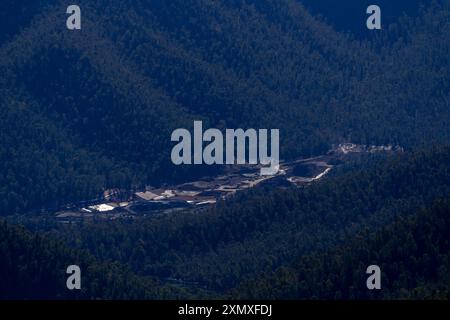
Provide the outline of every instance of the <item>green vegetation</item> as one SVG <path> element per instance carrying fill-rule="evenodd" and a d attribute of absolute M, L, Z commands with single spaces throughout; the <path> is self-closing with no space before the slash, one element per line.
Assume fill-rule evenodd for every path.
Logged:
<path fill-rule="evenodd" d="M 415 153 L 396 156 L 388 160 L 378 160 L 368 168 L 354 168 L 302 189 L 270 192 L 258 190 L 240 195 L 230 203 L 200 214 L 187 212 L 151 219 L 87 222 L 69 225 L 47 225 L 46 232 L 63 240 L 70 246 L 85 249 L 102 261 L 119 261 L 139 275 L 154 277 L 164 280 L 170 278 L 175 279 L 193 289 L 207 289 L 213 296 L 240 293 L 240 297 L 263 297 L 271 288 L 260 280 L 276 270 L 295 269 L 294 261 L 310 256 L 326 266 L 325 259 L 331 259 L 364 240 L 364 250 L 368 255 L 366 260 L 360 258 L 359 251 L 351 250 L 347 251 L 349 262 L 345 265 L 353 277 L 342 276 L 340 268 L 320 270 L 321 264 L 317 265 L 319 275 L 326 279 L 335 279 L 333 286 L 307 287 L 297 295 L 303 298 L 312 297 L 341 298 L 367 297 L 362 292 L 365 282 L 360 282 L 359 291 L 352 291 L 346 284 L 353 285 L 365 277 L 365 273 L 358 273 L 366 262 L 379 262 L 389 274 L 389 281 L 384 282 L 386 297 L 402 297 L 412 284 L 402 282 L 390 268 L 395 268 L 395 260 L 391 266 L 389 257 L 374 261 L 378 255 L 385 254 L 386 247 L 376 247 L 386 242 L 372 242 L 372 237 L 384 235 L 382 228 L 394 224 L 389 234 L 398 232 L 395 222 L 416 219 L 414 214 L 424 208 L 436 211 L 432 206 L 434 199 L 450 196 L 450 146 Z M 444 252 L 445 247 L 435 250 L 427 246 L 422 252 L 407 251 L 410 256 L 397 256 L 405 265 L 412 261 L 425 259 L 424 251 L 435 260 L 416 263 L 433 263 L 436 269 L 448 267 L 448 261 L 440 259 L 439 252 Z M 293 281 L 285 293 L 281 287 L 268 296 L 294 297 L 298 283 Z M 418 241 L 435 236 L 446 242 L 445 228 L 439 234 L 424 227 L 423 232 L 413 236 L 422 237 Z M 423 274 L 424 287 L 435 285 L 436 277 L 427 278 L 423 268 L 416 271 Z M 305 277 L 310 270 L 305 267 L 302 274 L 289 274 L 290 279 Z M 403 239 L 398 231 L 399 238 L 391 240 L 399 244 L 398 250 L 410 250 L 400 245 Z M 417 265 L 412 265 L 404 272 L 413 272 Z M 406 228 L 410 224 L 404 224 L 405 232 L 416 232 Z M 342 291 L 336 290 L 342 283 Z M 414 222 L 418 227 L 421 222 Z M 308 267 L 315 268 L 314 263 Z"/>
<path fill-rule="evenodd" d="M 136 276 L 126 268 L 117 263 L 99 262 L 86 252 L 70 249 L 60 242 L 49 238 L 33 234 L 21 228 L 8 225 L 4 221 L 0 221 L 0 272 L 1 276 L 0 291 L 0 299 L 151 299 L 158 299 L 184 297 L 189 297 L 189 290 L 164 285 L 148 277 L 144 278 Z M 70 291 L 66 287 L 66 268 L 72 264 L 76 264 L 80 266 L 82 274 L 82 289 Z"/>
<path fill-rule="evenodd" d="M 0 222 L 0 298 L 60 299 L 215 298 L 448 298 L 450 161 L 450 13 L 447 1 L 436 1 L 413 17 L 404 17 L 367 40 L 335 31 L 330 25 L 313 15 L 297 0 L 216 0 L 133 1 L 79 0 L 83 19 L 81 32 L 64 29 L 66 1 L 25 1 L 22 11 L 14 1 L 2 1 L 0 8 L 0 216 L 20 221 L 35 232 Z M 308 187 L 299 189 L 269 190 L 262 188 L 243 193 L 209 211 L 180 213 L 148 219 L 109 221 L 86 221 L 68 225 L 43 220 L 31 213 L 99 196 L 108 187 L 133 189 L 185 180 L 220 170 L 216 167 L 193 166 L 175 167 L 170 162 L 170 133 L 177 128 L 190 128 L 194 120 L 202 120 L 206 128 L 279 128 L 282 160 L 325 153 L 334 144 L 346 142 L 374 145 L 394 144 L 405 147 L 407 153 L 357 162 Z M 365 291 L 365 266 L 379 263 L 383 273 L 383 292 Z M 65 289 L 66 266 L 80 264 L 83 274 L 83 289 L 74 293 Z"/>
<path fill-rule="evenodd" d="M 2 146 L 0 153 L 0 212 L 6 215 L 98 196 L 103 189 L 113 187 L 132 188 L 191 178 L 216 170 L 208 167 L 172 167 L 170 159 L 170 134 L 175 128 L 191 126 L 194 120 L 203 120 L 207 127 L 280 128 L 281 158 L 286 159 L 326 152 L 332 144 L 345 141 L 368 144 L 399 144 L 409 149 L 433 142 L 447 142 L 449 138 L 449 11 L 437 4 L 424 11 L 415 19 L 403 19 L 392 29 L 372 41 L 360 41 L 339 33 L 309 14 L 300 3 L 292 0 L 225 1 L 181 0 L 148 4 L 141 0 L 126 5 L 119 2 L 79 1 L 83 11 L 83 30 L 72 32 L 63 27 L 65 7 L 61 3 L 29 12 L 41 12 L 26 22 L 5 22 L 6 31 L 20 30 L 11 41 L 5 41 L 0 50 L 0 131 Z M 7 2 L 4 10 L 14 12 L 15 4 Z"/>
<path fill-rule="evenodd" d="M 290 265 L 284 266 L 254 282 L 245 283 L 233 292 L 233 297 L 257 299 L 383 299 L 450 299 L 450 263 L 450 242 L 448 238 L 448 231 L 450 227 L 450 197 L 444 200 L 437 200 L 431 207 L 422 209 L 414 216 L 405 218 L 401 217 L 392 225 L 385 227 L 373 234 L 366 231 L 358 234 L 349 244 L 324 252 L 305 256 Z M 378 264 L 382 271 L 382 290 L 368 291 L 365 285 L 366 277 L 366 267 L 374 263 Z"/>

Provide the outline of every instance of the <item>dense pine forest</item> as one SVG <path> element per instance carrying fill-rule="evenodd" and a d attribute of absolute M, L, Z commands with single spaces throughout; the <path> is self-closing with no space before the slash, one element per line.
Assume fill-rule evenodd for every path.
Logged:
<path fill-rule="evenodd" d="M 42 300 L 55 299 L 150 299 L 179 298 L 189 296 L 188 290 L 171 287 L 167 287 L 151 278 L 138 277 L 118 263 L 100 262 L 84 251 L 76 251 L 53 239 L 30 233 L 22 228 L 11 226 L 2 221 L 0 228 L 0 253 L 2 257 L 0 265 L 1 282 L 0 289 L 0 299 L 37 299 Z M 66 271 L 68 261 L 76 261 L 83 270 L 83 290 L 68 291 L 66 287 L 67 276 Z"/>
<path fill-rule="evenodd" d="M 361 40 L 347 33 L 340 33 L 310 14 L 301 3 L 294 0 L 270 1 L 137 1 L 126 5 L 116 1 L 82 1 L 78 4 L 83 8 L 83 30 L 71 32 L 64 28 L 66 1 L 48 1 L 38 7 L 34 1 L 18 20 L 5 19 L 0 52 L 0 127 L 1 141 L 0 210 L 4 215 L 64 204 L 75 200 L 95 197 L 104 189 L 114 187 L 134 187 L 195 177 L 215 169 L 200 167 L 173 167 L 170 161 L 170 134 L 175 128 L 190 128 L 195 120 L 203 120 L 206 126 L 221 128 L 280 128 L 281 158 L 286 159 L 323 153 L 333 144 L 347 141 L 366 144 L 399 144 L 407 149 L 433 142 L 447 142 L 449 137 L 449 12 L 446 6 L 435 3 L 422 9 L 415 17 L 404 17 L 372 39 Z M 2 12 L 16 12 L 16 5 L 9 1 L 2 3 Z"/>
<path fill-rule="evenodd" d="M 164 284 L 166 296 L 152 296 L 159 298 L 176 295 L 186 298 L 204 297 L 275 298 L 447 298 L 448 291 L 438 291 L 448 283 L 448 239 L 450 180 L 450 147 L 436 147 L 429 150 L 395 156 L 389 159 L 366 161 L 325 180 L 305 188 L 279 191 L 256 190 L 240 195 L 225 205 L 201 214 L 185 212 L 152 219 L 137 220 L 84 222 L 68 225 L 43 221 L 25 223 L 31 230 L 40 230 L 49 238 L 58 239 L 70 247 L 88 252 L 100 260 L 124 266 L 129 272 Z M 386 271 L 385 290 L 378 295 L 365 292 L 364 267 L 368 263 L 380 263 Z M 184 295 L 172 287 L 185 289 Z M 64 261 L 80 260 L 72 257 Z"/>
<path fill-rule="evenodd" d="M 450 251 L 448 235 L 449 226 L 450 203 L 448 197 L 437 201 L 428 208 L 423 208 L 412 217 L 400 218 L 393 224 L 373 234 L 366 231 L 360 233 L 348 244 L 320 253 L 305 256 L 291 264 L 281 267 L 272 273 L 266 274 L 257 281 L 245 283 L 232 293 L 236 297 L 270 299 L 380 299 L 450 299 L 449 289 L 450 283 L 449 271 Z M 384 271 L 382 280 L 386 290 L 371 292 L 365 287 L 366 267 L 376 261 Z"/>
<path fill-rule="evenodd" d="M 65 28 L 67 6 L 72 3 L 64 0 L 20 1 L 5 0 L 0 5 L 0 218 L 0 299 L 168 299 L 189 298 L 336 299 L 449 298 L 450 124 L 450 9 L 448 0 L 378 1 L 383 10 L 383 30 L 369 31 L 365 28 L 365 2 L 290 0 L 215 0 L 131 1 L 77 0 L 82 10 L 82 30 L 70 31 Z M 191 128 L 194 120 L 202 120 L 205 126 L 217 128 L 280 128 L 281 159 L 288 160 L 326 154 L 334 144 L 349 142 L 365 145 L 400 145 L 406 152 L 378 157 L 372 156 L 334 170 L 329 176 L 308 186 L 273 189 L 264 186 L 249 190 L 200 213 L 188 211 L 146 219 L 94 220 L 63 224 L 39 214 L 47 210 L 101 195 L 105 189 L 116 188 L 134 190 L 178 182 L 222 172 L 220 167 L 172 165 L 170 135 L 175 128 Z M 369 292 L 365 286 L 365 268 L 374 263 L 382 268 L 383 291 Z M 65 286 L 67 265 L 79 264 L 83 271 L 83 290 L 69 292 Z"/>

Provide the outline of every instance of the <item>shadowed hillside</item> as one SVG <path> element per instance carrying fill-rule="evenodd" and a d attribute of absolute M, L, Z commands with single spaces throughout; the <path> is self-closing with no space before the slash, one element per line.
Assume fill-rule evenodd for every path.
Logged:
<path fill-rule="evenodd" d="M 9 221 L 0 223 L 0 277 L 6 274 L 7 281 L 0 280 L 0 298 L 60 299 L 229 298 L 448 298 L 448 199 L 450 184 L 450 11 L 447 0 L 382 1 L 383 30 L 368 31 L 365 25 L 365 1 L 253 0 L 136 0 L 132 1 L 78 0 L 82 13 L 82 30 L 69 31 L 66 26 L 68 0 L 18 1 L 5 0 L 0 5 L 0 215 Z M 282 188 L 264 184 L 219 200 L 216 205 L 150 216 L 131 212 L 122 219 L 102 218 L 86 208 L 92 219 L 57 220 L 53 213 L 74 203 L 100 198 L 106 189 L 117 188 L 130 195 L 150 185 L 164 190 L 175 183 L 196 180 L 205 175 L 227 176 L 229 168 L 217 166 L 174 166 L 171 161 L 171 133 L 178 128 L 192 129 L 194 120 L 202 120 L 205 128 L 280 129 L 280 159 L 293 160 L 321 155 L 332 158 L 341 143 L 366 150 L 348 162 L 337 158 L 324 179 L 297 186 L 286 179 Z M 386 272 L 386 292 L 371 295 L 358 286 L 367 274 L 361 272 L 368 263 L 380 263 Z M 86 290 L 72 295 L 64 289 L 64 267 L 78 262 L 89 271 Z M 298 176 L 320 174 L 316 166 L 296 166 Z M 374 154 L 377 149 L 401 151 Z M 11 225 L 15 223 L 26 225 L 29 231 Z"/>
<path fill-rule="evenodd" d="M 194 0 L 165 2 L 137 1 L 130 5 L 100 1 L 79 1 L 83 11 L 83 29 L 79 32 L 65 30 L 65 2 L 42 4 L 43 8 L 28 7 L 25 21 L 8 22 L 7 33 L 15 32 L 0 48 L 1 97 L 5 146 L 2 151 L 2 172 L 12 172 L 1 177 L 3 209 L 7 214 L 61 201 L 76 182 L 78 186 L 67 199 L 93 197 L 106 187 L 128 187 L 190 177 L 206 172 L 204 167 L 188 172 L 186 168 L 171 168 L 169 156 L 171 131 L 179 127 L 191 127 L 193 119 L 203 119 L 208 125 L 221 128 L 232 127 L 281 128 L 282 159 L 324 153 L 331 144 L 347 140 L 370 144 L 398 144 L 411 147 L 427 142 L 448 140 L 448 106 L 448 12 L 439 6 L 424 12 L 415 20 L 404 19 L 398 28 L 404 33 L 384 40 L 383 49 L 372 50 L 370 44 L 353 40 L 313 17 L 296 1 L 211 1 Z M 27 181 L 27 170 L 18 165 L 21 159 L 36 159 L 34 185 L 43 186 L 35 189 Z M 54 140 L 43 157 L 32 151 L 33 147 L 44 144 L 39 130 Z M 9 144 L 21 149 L 11 161 Z M 24 118 L 41 126 L 29 124 L 25 130 L 19 129 Z M 4 3 L 5 10 L 17 10 L 13 4 Z M 58 151 L 68 148 L 79 154 L 75 155 Z M 60 183 L 53 180 L 58 167 Z"/>

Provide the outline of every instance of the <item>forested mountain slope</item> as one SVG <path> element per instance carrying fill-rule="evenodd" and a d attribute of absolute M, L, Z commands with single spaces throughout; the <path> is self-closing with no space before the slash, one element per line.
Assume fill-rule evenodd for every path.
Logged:
<path fill-rule="evenodd" d="M 239 196 L 234 200 L 208 212 L 184 212 L 152 219 L 142 219 L 135 221 L 102 221 L 50 227 L 46 231 L 65 240 L 71 246 L 87 249 L 100 260 L 115 260 L 127 264 L 138 274 L 153 276 L 162 279 L 173 278 L 221 293 L 236 287 L 246 281 L 254 283 L 262 273 L 274 271 L 284 265 L 290 265 L 295 259 L 313 253 L 320 253 L 347 242 L 365 230 L 370 234 L 398 220 L 407 219 L 422 207 L 429 208 L 435 199 L 448 196 L 450 192 L 450 156 L 449 147 L 437 147 L 430 150 L 396 156 L 388 160 L 377 160 L 376 164 L 339 174 L 305 188 L 270 192 L 257 190 Z"/>
<path fill-rule="evenodd" d="M 14 15 L 20 6 L 24 10 L 20 20 L 1 19 L 5 31 L 0 39 L 0 101 L 1 109 L 0 132 L 2 143 L 0 154 L 0 213 L 10 214 L 97 196 L 104 189 L 110 187 L 134 187 L 189 178 L 206 173 L 210 168 L 172 167 L 170 160 L 170 132 L 179 127 L 191 128 L 193 119 L 204 120 L 206 125 L 221 128 L 279 128 L 281 132 L 281 157 L 285 159 L 326 152 L 331 144 L 346 141 L 374 144 L 398 144 L 410 148 L 435 141 L 447 142 L 449 138 L 449 11 L 443 6 L 435 5 L 423 11 L 415 18 L 398 20 L 397 29 L 386 31 L 378 38 L 361 41 L 340 33 L 310 14 L 300 2 L 292 0 L 180 1 L 135 1 L 131 4 L 117 1 L 79 0 L 83 15 L 82 31 L 68 31 L 65 27 L 67 1 L 22 2 L 19 6 L 10 1 L 2 2 L 2 15 Z"/>
<path fill-rule="evenodd" d="M 373 234 L 366 232 L 359 233 L 352 242 L 346 245 L 303 257 L 292 264 L 279 268 L 276 272 L 269 274 L 253 283 L 249 282 L 243 285 L 233 292 L 232 296 L 249 299 L 380 299 L 450 299 L 450 282 L 449 272 L 450 250 L 449 232 L 450 226 L 450 197 L 443 200 L 438 200 L 430 207 L 422 209 L 412 217 L 400 218 L 394 223 Z M 379 265 L 382 272 L 382 290 L 367 291 L 366 282 L 367 276 L 366 271 L 368 265 Z"/>
<path fill-rule="evenodd" d="M 240 196 L 229 205 L 200 214 L 187 212 L 158 218 L 135 221 L 102 221 L 65 225 L 49 223 L 26 224 L 44 235 L 37 235 L 5 223 L 0 222 L 0 270 L 2 275 L 0 298 L 79 299 L 107 298 L 112 299 L 216 298 L 273 299 L 287 299 L 448 298 L 449 243 L 450 147 L 437 147 L 428 150 L 367 162 L 368 166 L 343 172 L 304 189 L 270 192 L 257 190 Z M 82 290 L 73 292 L 65 289 L 66 267 L 76 263 L 82 267 Z M 370 292 L 365 287 L 366 267 L 372 264 L 380 265 L 382 272 L 382 291 Z"/>
<path fill-rule="evenodd" d="M 184 297 L 189 297 L 189 291 L 161 284 L 149 278 L 138 277 L 118 263 L 99 262 L 85 252 L 70 249 L 59 242 L 49 238 L 33 234 L 21 228 L 9 225 L 3 221 L 0 221 L 0 273 L 1 277 L 0 288 L 0 300 L 9 299 L 141 299 L 158 299 Z M 81 270 L 81 290 L 67 290 L 66 281 L 69 276 L 66 272 L 67 267 L 74 264 L 79 266 Z"/>
<path fill-rule="evenodd" d="M 383 28 L 387 28 L 398 21 L 404 15 L 415 16 L 420 12 L 421 8 L 429 6 L 433 3 L 433 0 L 419 0 L 399 1 L 379 0 L 375 2 L 368 0 L 298 0 L 309 10 L 314 14 L 320 15 L 338 31 L 349 32 L 358 38 L 371 38 L 377 34 L 360 27 L 366 23 L 366 16 L 359 14 L 364 11 L 371 5 L 376 4 L 382 9 L 382 22 Z M 351 19 L 347 18 L 350 16 L 354 17 Z"/>

